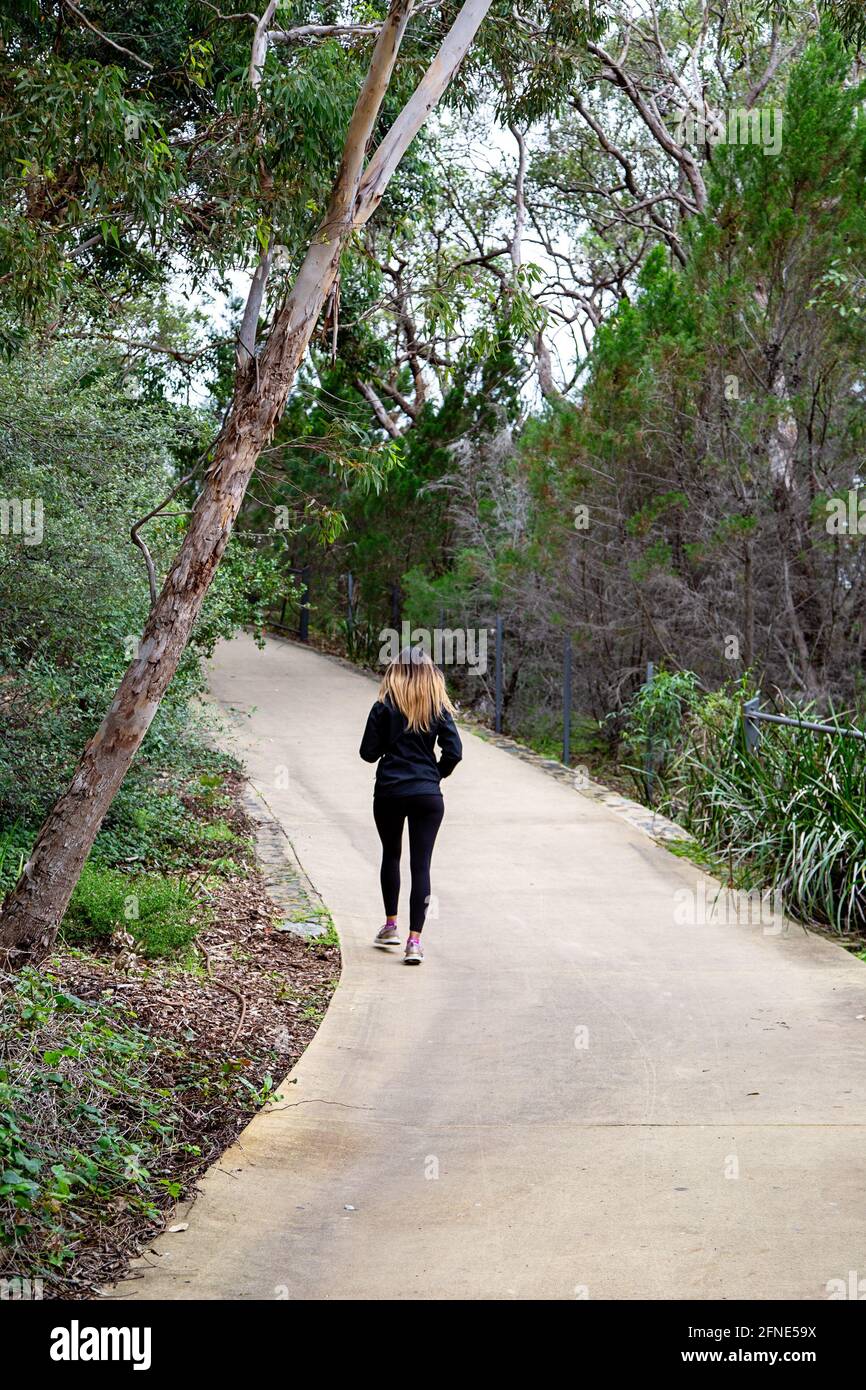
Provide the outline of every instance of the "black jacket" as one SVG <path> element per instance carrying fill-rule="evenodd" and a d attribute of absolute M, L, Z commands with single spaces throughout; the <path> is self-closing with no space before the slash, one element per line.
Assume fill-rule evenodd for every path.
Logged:
<path fill-rule="evenodd" d="M 451 714 L 443 711 L 429 732 L 413 732 L 408 729 L 406 717 L 387 702 L 377 701 L 371 709 L 360 747 L 360 756 L 369 763 L 378 762 L 375 785 L 375 796 L 396 796 L 438 793 L 440 789 L 440 779 L 449 775 L 462 757 L 462 744 Z M 437 740 L 442 751 L 438 762 L 434 752 Z"/>

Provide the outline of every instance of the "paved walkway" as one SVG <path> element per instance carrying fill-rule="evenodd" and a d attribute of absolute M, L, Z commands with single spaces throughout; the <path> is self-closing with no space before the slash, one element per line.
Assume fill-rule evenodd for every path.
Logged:
<path fill-rule="evenodd" d="M 370 769 L 356 752 L 375 687 L 368 678 L 300 646 L 270 640 L 263 652 L 245 638 L 221 647 L 212 668 L 211 691 L 231 716 L 252 779 L 284 826 L 306 870 L 333 912 L 345 953 L 342 981 L 319 1033 L 283 1089 L 285 1104 L 258 1117 L 206 1178 L 184 1234 L 162 1236 L 144 1263 L 145 1278 L 121 1286 L 118 1297 L 148 1299 L 315 1299 L 826 1298 L 828 1281 L 866 1272 L 866 967 L 836 946 L 792 926 L 781 934 L 740 923 L 695 922 L 715 886 L 607 808 L 476 736 L 465 736 L 465 760 L 446 787 L 447 812 L 433 864 L 437 918 L 427 923 L 428 959 L 414 970 L 369 944 L 381 921 Z"/>

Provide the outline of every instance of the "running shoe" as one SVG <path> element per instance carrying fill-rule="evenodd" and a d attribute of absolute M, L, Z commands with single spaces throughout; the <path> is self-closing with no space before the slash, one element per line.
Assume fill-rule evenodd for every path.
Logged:
<path fill-rule="evenodd" d="M 400 939 L 396 927 L 392 924 L 386 923 L 379 931 L 374 939 L 375 946 L 391 946 L 400 944 Z"/>

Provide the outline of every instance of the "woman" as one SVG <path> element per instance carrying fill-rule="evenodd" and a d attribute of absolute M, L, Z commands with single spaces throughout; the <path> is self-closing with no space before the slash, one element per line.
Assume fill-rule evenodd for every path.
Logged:
<path fill-rule="evenodd" d="M 449 775 L 462 757 L 462 744 L 453 720 L 454 708 L 448 696 L 443 675 L 422 648 L 406 648 L 388 666 L 368 718 L 359 753 L 366 762 L 378 762 L 374 792 L 373 815 L 382 844 L 381 885 L 387 921 L 374 939 L 377 947 L 400 944 L 396 927 L 400 882 L 400 863 L 404 822 L 408 819 L 411 869 L 410 928 L 404 958 L 407 965 L 423 962 L 423 949 L 420 940 L 430 896 L 430 863 L 435 839 L 445 811 L 439 780 Z M 442 751 L 437 762 L 435 747 L 437 741 Z"/>

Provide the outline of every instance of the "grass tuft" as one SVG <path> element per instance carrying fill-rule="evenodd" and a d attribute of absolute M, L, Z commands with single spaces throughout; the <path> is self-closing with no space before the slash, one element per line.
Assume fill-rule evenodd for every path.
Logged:
<path fill-rule="evenodd" d="M 683 825 L 705 849 L 729 865 L 729 876 L 740 888 L 779 889 L 787 912 L 798 920 L 829 925 L 841 933 L 861 934 L 866 926 L 866 745 L 862 740 L 765 724 L 757 753 L 746 750 L 741 717 L 742 702 L 749 694 L 742 682 L 726 691 L 702 695 L 691 680 L 662 673 L 636 699 L 627 714 L 628 745 L 634 757 L 631 770 L 639 793 L 647 793 L 646 768 L 651 765 L 655 805 Z M 792 718 L 816 718 L 814 711 L 785 701 L 777 711 Z M 837 717 L 840 728 L 853 723 L 848 717 Z"/>

